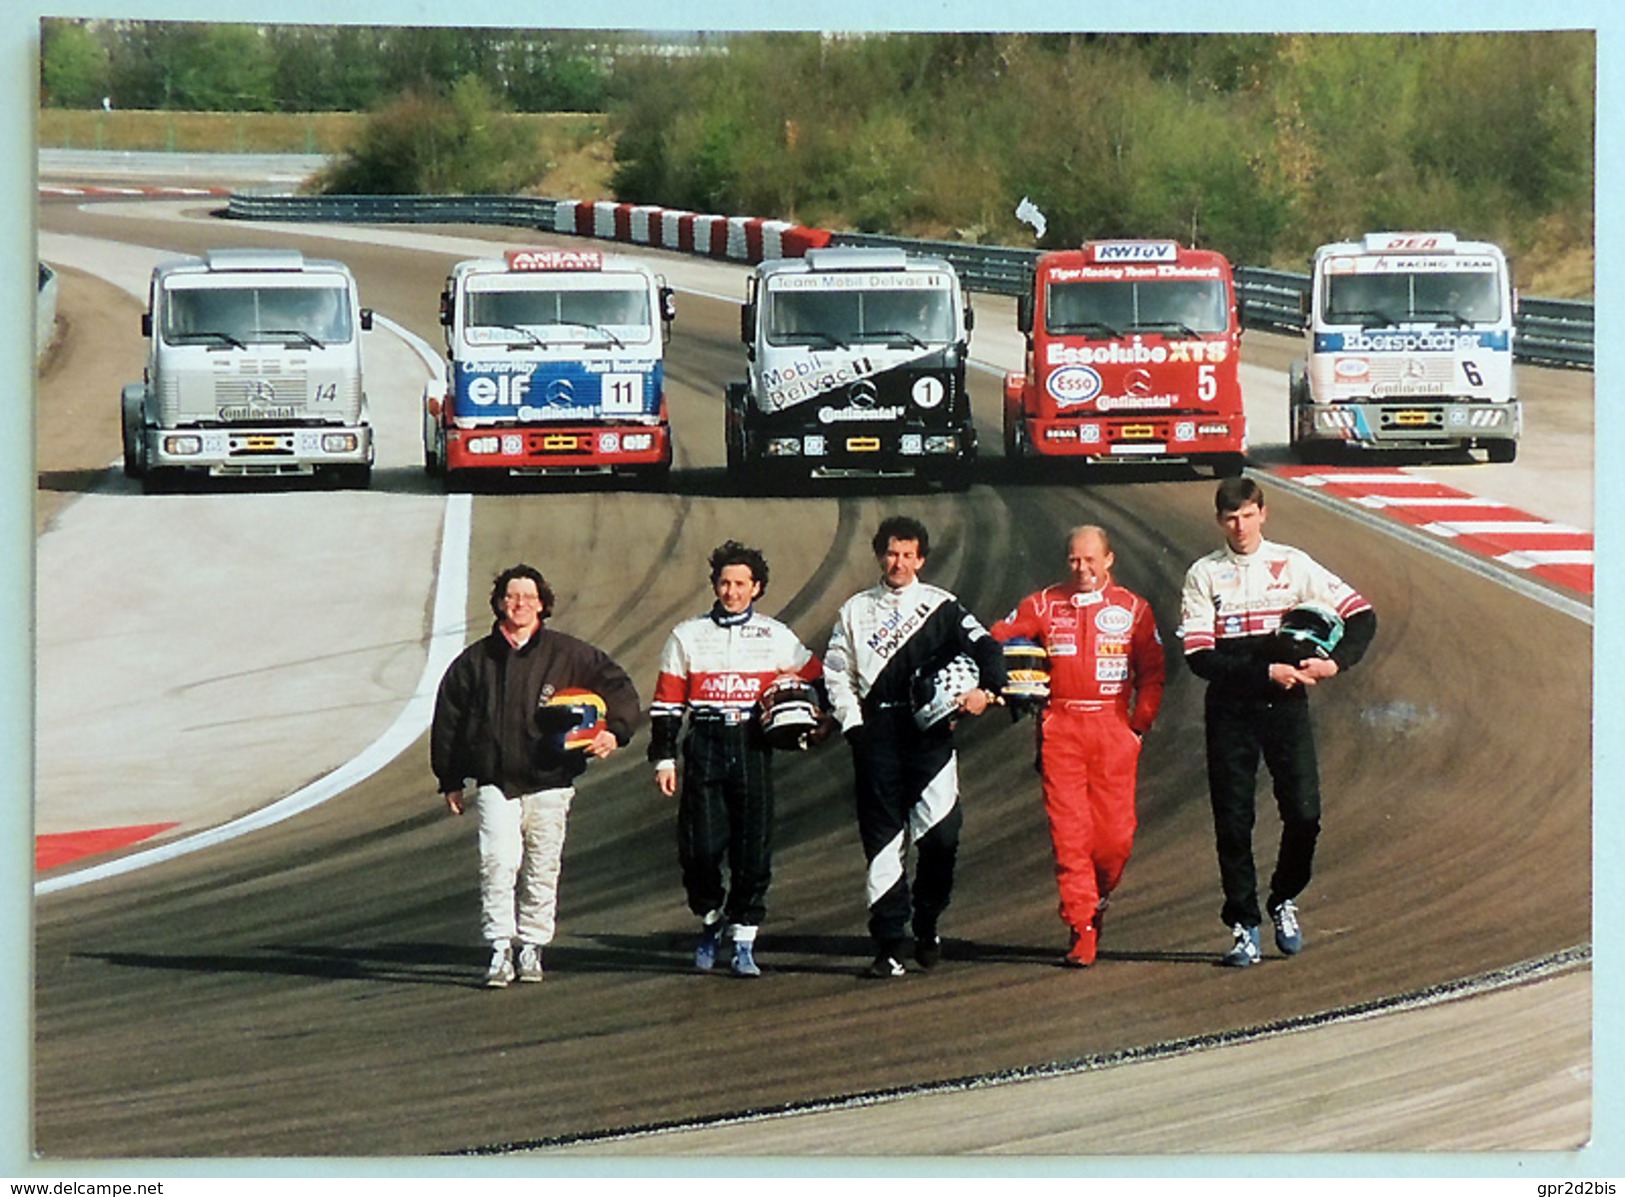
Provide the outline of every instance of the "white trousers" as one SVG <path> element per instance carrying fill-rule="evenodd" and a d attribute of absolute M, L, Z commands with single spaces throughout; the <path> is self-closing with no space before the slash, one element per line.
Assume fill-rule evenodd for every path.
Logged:
<path fill-rule="evenodd" d="M 482 786 L 475 795 L 479 843 L 483 937 L 489 942 L 514 941 L 538 945 L 550 943 L 554 937 L 559 875 L 568 813 L 575 791 L 570 787 L 541 791 L 511 799 L 495 786 Z"/>

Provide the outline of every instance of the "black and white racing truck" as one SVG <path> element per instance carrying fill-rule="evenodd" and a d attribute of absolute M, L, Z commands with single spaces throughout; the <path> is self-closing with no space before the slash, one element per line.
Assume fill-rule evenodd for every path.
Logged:
<path fill-rule="evenodd" d="M 966 380 L 971 311 L 956 272 L 948 262 L 895 249 L 828 248 L 759 264 L 748 280 L 740 332 L 747 348 L 748 378 L 726 387 L 726 453 L 729 475 L 746 484 L 788 477 L 915 476 L 958 490 L 969 484 L 977 445 Z"/>
<path fill-rule="evenodd" d="M 365 487 L 369 482 L 375 447 L 362 378 L 361 331 L 372 328 L 372 311 L 360 307 L 354 277 L 343 263 L 307 258 L 297 250 L 223 249 L 160 263 L 153 271 L 141 329 L 149 344 L 144 380 L 124 386 L 122 397 L 123 466 L 148 492 L 185 475 L 238 478 L 325 475 L 340 483 Z"/>

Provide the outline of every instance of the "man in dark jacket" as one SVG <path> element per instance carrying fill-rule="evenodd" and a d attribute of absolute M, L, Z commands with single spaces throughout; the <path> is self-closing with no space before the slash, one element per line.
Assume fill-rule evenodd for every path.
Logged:
<path fill-rule="evenodd" d="M 470 803 L 464 789 L 471 778 L 477 788 L 471 800 L 478 817 L 483 934 L 493 950 L 485 984 L 498 989 L 513 980 L 542 981 L 541 948 L 554 937 L 558 876 L 574 780 L 591 760 L 605 758 L 632 739 L 641 705 L 628 674 L 602 651 L 574 637 L 542 627 L 555 608 L 552 590 L 538 571 L 522 563 L 504 571 L 495 578 L 490 601 L 496 622 L 490 634 L 466 648 L 447 670 L 438 689 L 431 731 L 431 767 L 449 811 L 460 816 Z"/>

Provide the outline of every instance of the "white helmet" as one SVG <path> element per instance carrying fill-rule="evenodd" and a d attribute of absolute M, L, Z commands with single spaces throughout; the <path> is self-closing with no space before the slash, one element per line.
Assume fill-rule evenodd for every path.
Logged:
<path fill-rule="evenodd" d="M 809 735 L 818 724 L 819 710 L 816 693 L 812 686 L 799 678 L 786 676 L 776 679 L 764 689 L 759 699 L 761 725 L 768 744 L 777 749 L 801 750 L 808 747 Z"/>
<path fill-rule="evenodd" d="M 911 688 L 915 721 L 921 730 L 930 730 L 956 714 L 962 697 L 979 685 L 980 677 L 978 666 L 968 655 L 960 654 L 934 670 L 924 669 L 914 677 Z"/>

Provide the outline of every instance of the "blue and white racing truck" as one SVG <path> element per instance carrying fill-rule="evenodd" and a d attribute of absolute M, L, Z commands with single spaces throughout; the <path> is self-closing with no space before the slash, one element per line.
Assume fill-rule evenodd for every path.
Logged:
<path fill-rule="evenodd" d="M 634 474 L 658 483 L 670 472 L 672 447 L 664 388 L 663 349 L 672 316 L 672 293 L 661 278 L 639 261 L 594 250 L 542 248 L 508 250 L 502 258 L 462 260 L 453 267 L 440 298 L 448 358 L 444 385 L 433 385 L 425 392 L 423 437 L 426 469 L 452 483 L 483 475 Z"/>
<path fill-rule="evenodd" d="M 1334 447 L 1431 451 L 1483 449 L 1491 462 L 1513 462 L 1521 432 L 1521 405 L 1516 397 L 1513 346 L 1516 297 L 1503 251 L 1491 243 L 1461 240 L 1448 232 L 1368 234 L 1359 241 L 1322 245 L 1313 256 L 1311 288 L 1305 304 L 1307 357 L 1293 364 L 1290 377 L 1290 441 L 1300 459 L 1317 459 Z"/>

